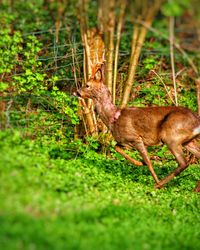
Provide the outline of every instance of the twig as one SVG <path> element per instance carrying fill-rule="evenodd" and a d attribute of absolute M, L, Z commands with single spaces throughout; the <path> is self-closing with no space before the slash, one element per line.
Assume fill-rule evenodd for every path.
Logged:
<path fill-rule="evenodd" d="M 79 88 L 78 83 L 76 71 L 75 61 L 75 57 L 74 53 L 75 55 L 74 48 L 70 49 L 72 50 L 72 57 L 73 71 L 75 82 L 77 90 Z"/>
<path fill-rule="evenodd" d="M 187 60 L 190 65 L 198 77 L 199 73 L 197 67 L 195 65 L 188 55 L 180 46 L 177 42 L 173 41 L 173 46 L 181 52 L 182 54 Z M 147 25 L 144 21 L 138 20 L 134 21 L 142 25 L 154 33 L 159 35 L 161 37 L 169 41 L 169 38 L 162 33 L 156 29 L 152 27 Z"/>
<path fill-rule="evenodd" d="M 11 99 L 8 103 L 8 105 L 6 109 L 5 116 L 6 114 L 6 122 L 7 120 L 6 125 L 7 128 L 11 127 L 10 122 L 10 115 L 9 117 L 10 112 L 9 111 L 12 105 L 13 101 L 13 99 Z"/>
<path fill-rule="evenodd" d="M 124 88 L 123 96 L 121 102 L 121 108 L 123 108 L 127 105 L 131 91 L 133 84 L 136 71 L 136 68 L 138 64 L 138 62 L 142 47 L 143 46 L 147 31 L 147 28 L 148 27 L 152 25 L 153 20 L 159 8 L 160 4 L 160 0 L 155 0 L 153 5 L 152 8 L 148 8 L 147 12 L 146 13 L 146 9 L 144 6 L 145 16 L 142 18 L 145 18 L 145 22 L 147 26 L 146 28 L 145 26 L 141 27 L 140 31 L 138 35 L 137 41 L 136 45 L 134 39 L 132 42 L 131 48 L 132 46 L 132 49 L 135 44 L 136 46 L 134 52 L 134 56 L 132 56 L 130 64 L 129 65 L 129 69 L 127 79 Z M 131 55 L 133 55 L 133 48 L 131 53 Z M 140 19 L 140 18 L 141 17 L 137 18 Z"/>
<path fill-rule="evenodd" d="M 172 75 L 174 90 L 175 103 L 176 107 L 178 105 L 177 92 L 176 80 L 175 73 L 174 55 L 173 42 L 174 44 L 174 18 L 172 15 L 169 19 L 169 32 L 170 36 L 169 34 L 170 46 L 170 55 L 171 61 Z"/>
<path fill-rule="evenodd" d="M 119 19 L 117 27 L 117 34 L 115 50 L 114 62 L 114 66 L 113 81 L 113 103 L 115 103 L 116 95 L 116 90 L 117 74 L 117 69 L 119 53 L 119 49 L 121 34 L 122 27 L 125 11 L 126 6 L 127 2 L 122 0 L 121 3 L 121 5 Z"/>
<path fill-rule="evenodd" d="M 114 0 L 110 0 L 109 3 L 109 10 L 107 22 L 108 29 L 107 30 L 107 34 L 108 42 L 106 48 L 107 46 L 106 61 L 106 79 L 105 77 L 106 84 L 112 95 L 113 97 L 113 92 L 112 94 L 113 88 L 112 89 L 113 81 L 113 63 L 114 45 L 114 34 L 116 18 L 114 10 L 115 1 Z"/>
<path fill-rule="evenodd" d="M 77 90 L 79 88 L 78 83 L 76 71 L 75 59 L 75 55 L 74 48 L 72 48 L 72 64 L 74 77 Z M 79 107 L 82 106 L 84 107 L 84 112 L 85 110 L 87 107 L 87 106 L 84 100 L 79 98 Z M 85 118 L 82 112 L 81 111 L 82 115 L 82 119 L 86 134 L 87 136 L 88 134 L 88 132 L 86 124 Z M 75 131 L 77 129 L 76 125 L 75 127 Z"/>
<path fill-rule="evenodd" d="M 186 67 L 183 68 L 176 73 L 175 78 L 177 78 L 185 69 L 186 71 Z"/>
<path fill-rule="evenodd" d="M 153 72 L 160 80 L 162 82 L 165 89 L 168 95 L 172 102 L 172 103 L 176 105 L 176 104 L 172 97 L 171 96 L 169 91 L 168 90 L 166 85 L 163 80 L 160 76 L 161 75 L 158 75 L 156 71 L 152 70 L 150 71 Z"/>
<path fill-rule="evenodd" d="M 55 69 L 57 70 L 58 65 L 57 64 L 57 60 L 58 62 L 57 57 L 58 51 L 56 39 L 56 34 L 55 32 L 54 41 L 54 57 Z"/>

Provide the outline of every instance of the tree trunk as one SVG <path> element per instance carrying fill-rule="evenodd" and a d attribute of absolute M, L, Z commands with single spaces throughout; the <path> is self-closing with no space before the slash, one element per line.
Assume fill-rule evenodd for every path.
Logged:
<path fill-rule="evenodd" d="M 125 86 L 123 95 L 121 103 L 121 108 L 127 107 L 126 106 L 129 100 L 130 95 L 134 80 L 136 69 L 138 62 L 140 54 L 146 35 L 148 29 L 151 25 L 156 14 L 160 6 L 160 0 L 156 0 L 151 8 L 147 8 L 146 5 L 143 6 L 144 10 L 142 10 L 142 16 L 145 17 L 145 26 L 141 27 L 138 32 L 137 27 L 132 31 L 136 33 L 134 34 L 133 35 L 131 50 L 131 60 L 129 66 L 129 70 L 127 80 Z"/>
<path fill-rule="evenodd" d="M 114 8 L 115 2 L 116 1 L 112 0 L 110 1 L 109 2 L 109 10 L 107 24 L 107 41 L 106 48 L 107 46 L 106 59 L 106 84 L 112 95 L 112 89 L 113 71 L 113 63 L 114 45 L 114 40 L 115 22 L 115 17 Z M 105 7 L 107 6 L 106 4 Z"/>
<path fill-rule="evenodd" d="M 124 1 L 122 0 L 120 4 L 120 9 L 119 20 L 117 26 L 116 43 L 115 49 L 114 64 L 113 82 L 112 91 L 113 96 L 112 97 L 113 102 L 115 105 L 116 96 L 116 92 L 117 74 L 118 59 L 119 55 L 119 49 L 121 34 L 122 26 L 124 18 L 125 11 L 127 3 L 127 1 L 126 0 Z"/>
<path fill-rule="evenodd" d="M 133 36 L 135 38 L 132 40 L 132 44 L 131 55 L 132 55 L 129 67 L 129 70 L 127 79 L 121 103 L 121 108 L 123 108 L 127 105 L 133 84 L 134 79 L 135 75 L 136 69 L 138 62 L 142 46 L 144 42 L 144 41 L 147 31 L 148 30 L 144 27 L 142 27 L 138 35 L 138 37 L 137 39 L 136 36 L 137 34 Z M 137 28 L 136 31 L 137 33 Z M 150 25 L 149 23 L 148 25 Z M 134 39 L 136 38 L 136 40 Z"/>

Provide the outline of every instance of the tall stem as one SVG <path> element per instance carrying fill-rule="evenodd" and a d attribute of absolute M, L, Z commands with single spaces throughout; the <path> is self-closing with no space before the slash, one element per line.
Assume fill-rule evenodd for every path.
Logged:
<path fill-rule="evenodd" d="M 117 74 L 118 59 L 119 55 L 119 49 L 121 34 L 122 27 L 125 11 L 127 2 L 126 0 L 124 1 L 122 0 L 121 2 L 121 6 L 120 10 L 119 19 L 117 27 L 117 31 L 116 44 L 115 48 L 114 65 L 113 82 L 113 91 L 112 96 L 113 102 L 115 105 L 116 94 L 116 90 Z"/>
<path fill-rule="evenodd" d="M 135 42 L 136 41 L 132 40 L 132 52 L 134 49 L 134 53 L 132 53 L 131 61 L 129 66 L 129 70 L 128 77 L 126 83 L 122 100 L 121 104 L 121 108 L 123 108 L 127 105 L 129 98 L 135 75 L 136 69 L 138 62 L 139 57 L 142 46 L 143 45 L 147 30 L 146 28 L 142 27 L 140 31 L 140 33 L 137 40 L 137 44 L 135 48 Z"/>
<path fill-rule="evenodd" d="M 178 105 L 177 94 L 177 90 L 175 73 L 174 56 L 174 46 L 173 48 L 174 40 L 174 17 L 171 16 L 169 19 L 169 33 L 170 37 L 169 35 L 170 45 L 170 56 L 171 60 L 172 76 L 173 80 L 174 92 L 175 102 L 176 106 Z"/>
<path fill-rule="evenodd" d="M 107 46 L 106 65 L 106 84 L 110 92 L 112 93 L 112 87 L 113 69 L 113 61 L 114 43 L 114 39 L 115 21 L 114 4 L 114 0 L 111 0 L 109 4 L 109 18 L 107 23 L 108 27 L 108 42 Z"/>
<path fill-rule="evenodd" d="M 127 80 L 125 86 L 123 95 L 121 103 L 121 108 L 123 108 L 127 105 L 131 91 L 133 85 L 136 69 L 138 62 L 141 50 L 142 47 L 144 42 L 148 27 L 150 27 L 155 16 L 160 6 L 161 2 L 161 0 L 155 0 L 152 6 L 151 7 L 146 6 L 146 5 L 148 1 L 147 0 L 146 4 L 142 5 L 142 16 L 137 19 L 141 19 L 143 18 L 146 25 L 146 26 L 141 27 L 139 31 L 138 32 L 136 40 L 132 39 L 132 46 L 131 61 L 129 66 L 129 70 Z M 133 37 L 134 39 L 134 34 Z"/>

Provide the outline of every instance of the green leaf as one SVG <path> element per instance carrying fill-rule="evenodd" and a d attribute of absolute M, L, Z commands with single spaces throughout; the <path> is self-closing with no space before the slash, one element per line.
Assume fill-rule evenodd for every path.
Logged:
<path fill-rule="evenodd" d="M 190 5 L 190 1 L 188 0 L 178 0 L 176 1 L 172 0 L 170 1 L 169 1 L 163 5 L 162 5 L 161 9 L 164 15 L 169 16 L 181 16 L 186 9 L 187 11 L 187 7 L 188 9 Z"/>
<path fill-rule="evenodd" d="M 6 90 L 9 86 L 9 84 L 4 82 L 0 82 L 0 92 L 2 92 Z"/>

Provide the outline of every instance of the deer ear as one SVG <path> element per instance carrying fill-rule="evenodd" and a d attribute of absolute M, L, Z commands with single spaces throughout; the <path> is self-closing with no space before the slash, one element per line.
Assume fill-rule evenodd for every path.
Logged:
<path fill-rule="evenodd" d="M 98 82 L 102 81 L 103 75 L 102 74 L 102 70 L 100 69 L 98 69 L 95 74 L 94 79 Z"/>

